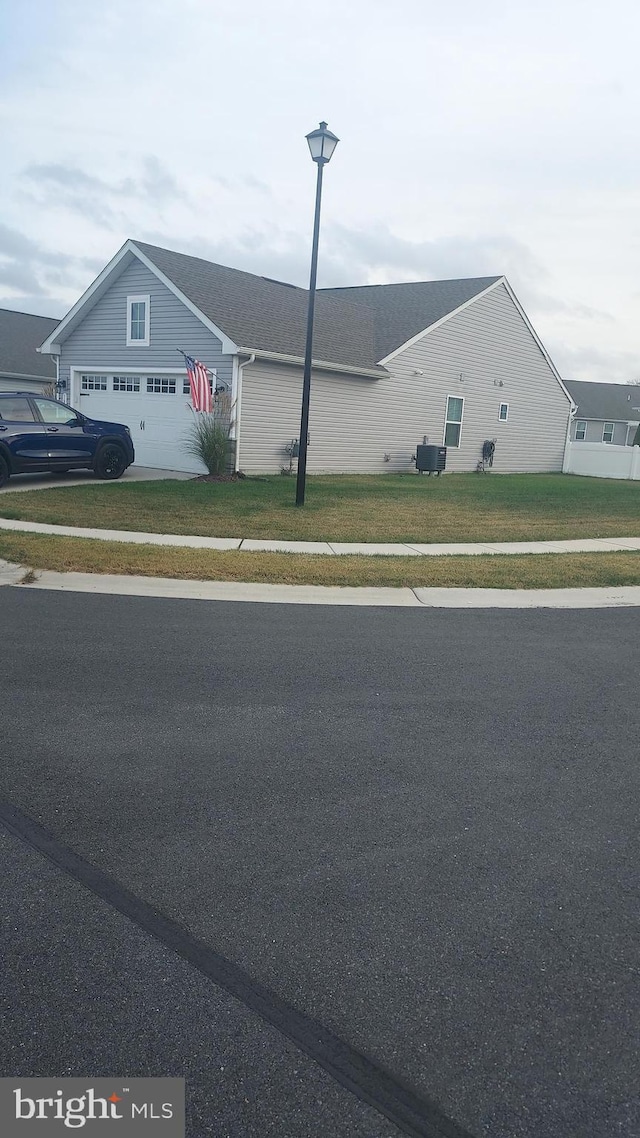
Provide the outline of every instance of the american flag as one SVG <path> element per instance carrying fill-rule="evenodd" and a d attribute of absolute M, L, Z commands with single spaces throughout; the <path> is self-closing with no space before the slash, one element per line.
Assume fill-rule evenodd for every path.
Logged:
<path fill-rule="evenodd" d="M 185 360 L 190 386 L 192 403 L 194 411 L 198 411 L 212 413 L 212 393 L 206 366 L 192 357 L 185 355 Z"/>

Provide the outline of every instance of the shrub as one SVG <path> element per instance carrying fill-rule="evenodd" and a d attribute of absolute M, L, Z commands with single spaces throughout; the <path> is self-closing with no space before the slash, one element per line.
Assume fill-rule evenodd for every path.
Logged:
<path fill-rule="evenodd" d="M 206 413 L 196 413 L 186 445 L 186 450 L 202 461 L 211 475 L 220 475 L 225 473 L 232 450 L 232 441 L 229 436 L 229 422 L 224 418 L 219 417 L 215 412 L 210 414 Z"/>

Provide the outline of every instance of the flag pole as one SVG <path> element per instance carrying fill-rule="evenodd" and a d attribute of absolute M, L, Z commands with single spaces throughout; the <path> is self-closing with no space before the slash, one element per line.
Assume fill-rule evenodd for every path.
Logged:
<path fill-rule="evenodd" d="M 189 357 L 187 353 L 185 353 L 182 349 L 176 348 L 177 352 L 182 355 L 185 360 L 188 358 L 195 358 L 193 357 Z M 208 373 L 212 375 L 214 374 L 213 370 L 203 365 Z"/>

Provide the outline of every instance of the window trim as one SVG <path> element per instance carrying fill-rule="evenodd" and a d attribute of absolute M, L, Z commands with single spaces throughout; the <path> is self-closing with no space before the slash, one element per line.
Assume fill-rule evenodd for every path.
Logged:
<path fill-rule="evenodd" d="M 615 421 L 603 421 L 602 438 L 602 443 L 613 444 L 613 440 L 615 433 Z M 605 434 L 610 433 L 610 438 L 605 440 Z M 607 427 L 611 426 L 611 431 L 607 432 Z"/>
<path fill-rule="evenodd" d="M 499 410 L 498 419 L 499 422 L 508 422 L 508 418 L 510 405 L 508 402 L 501 402 L 499 406 Z M 502 413 L 502 408 L 506 408 L 506 413 L 503 418 Z"/>
<path fill-rule="evenodd" d="M 443 435 L 443 446 L 447 446 L 451 449 L 460 449 L 464 416 L 465 397 L 458 395 L 454 396 L 448 395 L 445 410 L 445 421 Z M 451 399 L 461 400 L 462 406 L 461 417 L 459 421 L 448 419 L 448 404 Z M 446 435 L 448 425 L 455 425 L 459 427 L 458 441 L 456 445 L 446 444 Z"/>
<path fill-rule="evenodd" d="M 576 420 L 576 427 L 575 432 L 574 441 L 586 441 L 587 425 L 587 420 Z M 580 437 L 578 437 L 578 431 L 581 426 L 584 428 Z"/>
<path fill-rule="evenodd" d="M 126 346 L 147 347 L 150 345 L 150 294 L 136 294 L 127 296 Z M 145 337 L 142 339 L 133 339 L 131 335 L 132 315 L 132 306 L 139 303 L 145 303 Z"/>

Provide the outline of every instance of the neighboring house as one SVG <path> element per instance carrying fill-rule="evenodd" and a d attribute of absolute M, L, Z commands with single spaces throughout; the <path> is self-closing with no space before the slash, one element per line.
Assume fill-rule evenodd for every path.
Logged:
<path fill-rule="evenodd" d="M 618 445 L 632 445 L 640 417 L 640 386 L 567 380 L 565 384 L 577 407 L 571 428 L 571 440 L 577 442 L 603 442 Z"/>
<path fill-rule="evenodd" d="M 384 472 L 413 470 L 412 455 L 423 440 L 448 447 L 447 470 L 476 470 L 485 440 L 495 440 L 494 472 L 561 470 L 571 410 L 571 398 L 504 276 L 470 279 L 320 290 L 317 295 L 308 461 L 308 472 Z M 193 414 L 189 405 L 189 390 L 178 348 L 194 355 L 214 371 L 215 386 L 231 389 L 237 467 L 247 472 L 277 472 L 288 460 L 284 449 L 299 433 L 307 296 L 304 289 L 139 242 L 128 241 L 44 343 L 41 352 L 58 354 L 60 381 L 72 405 L 95 417 L 125 422 L 132 430 L 138 463 L 168 469 L 200 471 L 199 463 L 185 453 L 184 442 Z"/>
<path fill-rule="evenodd" d="M 56 380 L 56 363 L 49 355 L 39 354 L 39 347 L 58 325 L 58 320 L 0 308 L 0 390 L 6 391 L 19 390 L 39 392 L 48 387 L 54 388 Z"/>

